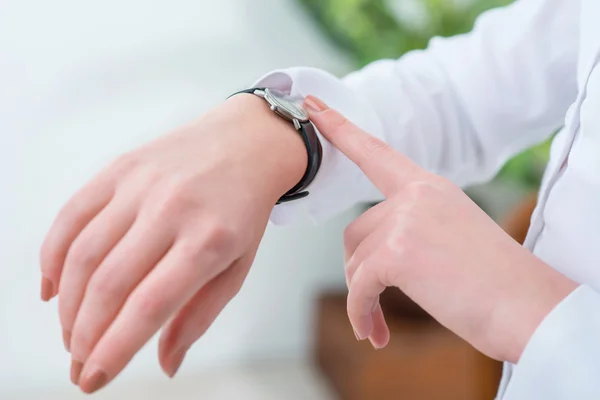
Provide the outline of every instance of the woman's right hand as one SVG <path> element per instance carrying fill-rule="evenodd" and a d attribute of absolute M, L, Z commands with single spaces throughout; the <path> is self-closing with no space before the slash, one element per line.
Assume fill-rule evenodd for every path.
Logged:
<path fill-rule="evenodd" d="M 41 252 L 42 282 L 42 298 L 47 301 L 58 294 L 60 317 L 67 349 L 72 353 L 71 378 L 86 392 L 92 392 L 107 384 L 120 372 L 143 345 L 166 323 L 160 339 L 159 360 L 165 372 L 171 376 L 176 372 L 187 350 L 203 334 L 230 299 L 238 292 L 254 259 L 272 208 L 279 197 L 299 181 L 306 167 L 306 150 L 291 124 L 274 115 L 263 100 L 253 95 L 244 94 L 233 97 L 195 122 L 123 156 L 99 174 L 73 197 L 62 209 L 48 233 Z"/>

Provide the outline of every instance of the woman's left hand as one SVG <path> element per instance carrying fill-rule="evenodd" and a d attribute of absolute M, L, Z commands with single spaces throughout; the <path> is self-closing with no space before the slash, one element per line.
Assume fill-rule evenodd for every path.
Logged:
<path fill-rule="evenodd" d="M 445 326 L 487 355 L 498 360 L 516 362 L 537 326 L 551 310 L 576 288 L 577 284 L 559 273 L 514 241 L 455 185 L 441 177 L 427 172 L 383 142 L 369 135 L 314 97 L 309 96 L 305 103 L 314 124 L 327 139 L 355 163 L 384 195 L 386 200 L 369 210 L 349 226 L 345 231 L 346 275 L 349 289 L 348 314 L 359 341 L 368 338 L 376 348 L 384 348 L 389 340 L 389 331 L 379 304 L 379 296 L 387 286 L 396 286 Z"/>

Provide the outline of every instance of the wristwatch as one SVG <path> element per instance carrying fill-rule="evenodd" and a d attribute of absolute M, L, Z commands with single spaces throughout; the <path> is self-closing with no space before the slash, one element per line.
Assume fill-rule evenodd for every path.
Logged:
<path fill-rule="evenodd" d="M 247 90 L 239 91 L 228 97 L 243 93 L 253 94 L 262 98 L 269 104 L 271 110 L 276 114 L 286 120 L 291 122 L 302 138 L 307 151 L 308 159 L 308 163 L 306 171 L 300 181 L 291 189 L 279 199 L 278 204 L 303 198 L 308 196 L 309 192 L 305 190 L 314 179 L 321 164 L 322 156 L 322 148 L 314 128 L 310 122 L 308 113 L 303 107 L 303 99 L 299 97 L 294 97 L 276 89 L 266 88 L 252 88 Z"/>

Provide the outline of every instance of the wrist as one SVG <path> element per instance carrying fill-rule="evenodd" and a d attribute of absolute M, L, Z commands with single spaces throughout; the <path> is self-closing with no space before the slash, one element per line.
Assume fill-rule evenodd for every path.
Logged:
<path fill-rule="evenodd" d="M 508 302 L 512 303 L 512 318 L 508 318 L 510 329 L 505 330 L 505 338 L 510 340 L 503 353 L 502 360 L 517 363 L 536 330 L 546 317 L 571 293 L 577 288 L 578 284 L 536 258 L 530 267 L 538 270 L 534 282 L 520 287 L 520 294 L 513 294 Z"/>
<path fill-rule="evenodd" d="M 306 148 L 300 135 L 291 122 L 287 121 L 275 114 L 264 100 L 252 94 L 239 94 L 227 100 L 225 105 L 230 108 L 229 113 L 235 116 L 231 119 L 235 124 L 239 142 L 244 145 L 246 167 L 251 170 L 252 187 L 261 193 L 267 194 L 271 200 L 276 201 L 299 182 L 306 170 L 308 158 Z"/>

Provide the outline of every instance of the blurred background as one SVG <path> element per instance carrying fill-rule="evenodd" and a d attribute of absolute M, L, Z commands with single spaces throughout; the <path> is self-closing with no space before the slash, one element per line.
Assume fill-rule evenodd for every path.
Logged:
<path fill-rule="evenodd" d="M 0 301 L 0 400 L 71 400 L 85 397 L 68 380 L 70 358 L 63 348 L 56 303 L 40 303 L 38 249 L 57 211 L 72 193 L 115 156 L 195 118 L 234 91 L 246 87 L 269 70 L 296 65 L 324 68 L 340 76 L 378 58 L 397 57 L 412 49 L 425 47 L 430 36 L 468 32 L 476 16 L 485 9 L 509 3 L 505 0 L 269 0 L 170 1 L 112 0 L 86 2 L 71 0 L 1 0 L 0 5 Z M 178 377 L 172 383 L 162 373 L 157 363 L 156 341 L 152 341 L 113 384 L 95 396 L 99 399 L 377 399 L 492 399 L 497 382 L 499 367 L 438 326 L 397 291 L 387 292 L 383 299 L 394 331 L 391 348 L 377 352 L 364 343 L 357 343 L 345 316 L 342 229 L 370 205 L 360 206 L 320 227 L 303 224 L 282 228 L 269 227 L 254 266 L 243 289 L 188 355 Z M 467 190 L 470 195 L 519 240 L 526 227 L 548 151 L 547 142 L 512 159 L 492 183 Z"/>

